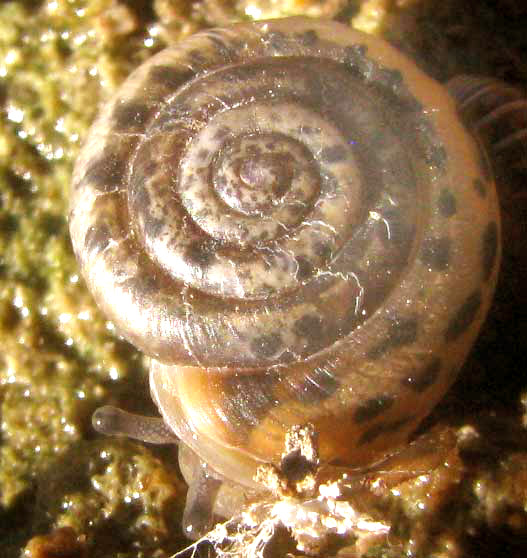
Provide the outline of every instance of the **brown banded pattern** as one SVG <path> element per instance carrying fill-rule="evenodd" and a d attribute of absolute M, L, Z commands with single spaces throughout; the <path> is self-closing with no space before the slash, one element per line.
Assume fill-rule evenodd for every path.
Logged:
<path fill-rule="evenodd" d="M 480 150 L 457 116 L 455 103 L 447 92 L 386 43 L 333 22 L 296 18 L 251 23 L 202 32 L 150 58 L 129 77 L 95 122 L 77 162 L 73 180 L 70 223 L 72 240 L 83 274 L 100 307 L 127 338 L 152 358 L 150 382 L 152 394 L 167 425 L 218 474 L 250 486 L 258 462 L 279 462 L 285 434 L 293 425 L 312 423 L 318 435 L 322 461 L 361 467 L 402 443 L 444 394 L 475 338 L 486 313 L 496 281 L 500 251 L 496 196 L 492 179 L 482 167 Z"/>

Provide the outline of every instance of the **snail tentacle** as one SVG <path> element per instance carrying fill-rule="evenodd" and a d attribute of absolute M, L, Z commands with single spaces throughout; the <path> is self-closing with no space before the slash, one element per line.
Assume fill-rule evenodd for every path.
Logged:
<path fill-rule="evenodd" d="M 201 466 L 197 471 L 192 480 L 189 484 L 182 521 L 182 525 L 183 531 L 188 538 L 196 540 L 203 536 L 213 528 L 215 516 L 214 507 L 216 498 L 222 482 L 221 480 L 210 474 L 210 470 L 205 466 Z"/>
<path fill-rule="evenodd" d="M 92 424 L 95 430 L 106 435 L 119 435 L 154 444 L 177 444 L 179 440 L 164 420 L 158 417 L 149 417 L 128 412 L 114 406 L 107 405 L 98 408 L 92 415 Z"/>

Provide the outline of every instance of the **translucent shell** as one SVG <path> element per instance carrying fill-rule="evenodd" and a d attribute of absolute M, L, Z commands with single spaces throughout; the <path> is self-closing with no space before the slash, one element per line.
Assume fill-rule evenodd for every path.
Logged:
<path fill-rule="evenodd" d="M 500 231 L 495 187 L 477 145 L 458 118 L 455 103 L 447 92 L 386 43 L 330 21 L 293 18 L 244 24 L 199 33 L 151 58 L 131 75 L 95 123 L 76 165 L 72 189 L 71 236 L 83 273 L 97 301 L 122 334 L 152 358 L 150 382 L 153 397 L 169 427 L 219 474 L 250 486 L 258 462 L 279 462 L 286 431 L 293 425 L 311 422 L 318 433 L 322 461 L 358 467 L 376 460 L 406 439 L 451 385 L 472 344 L 489 307 L 499 267 Z"/>

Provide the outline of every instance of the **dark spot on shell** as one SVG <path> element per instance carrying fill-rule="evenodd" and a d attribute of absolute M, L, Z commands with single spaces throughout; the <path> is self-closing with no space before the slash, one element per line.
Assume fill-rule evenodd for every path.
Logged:
<path fill-rule="evenodd" d="M 187 248 L 185 254 L 190 263 L 202 268 L 205 268 L 209 266 L 215 258 L 216 248 L 214 244 L 206 242 L 194 241 Z"/>
<path fill-rule="evenodd" d="M 313 29 L 309 29 L 311 30 L 306 30 L 305 32 L 297 34 L 297 39 L 303 44 L 307 46 L 311 46 L 315 45 L 318 40 L 318 36 L 317 32 Z"/>
<path fill-rule="evenodd" d="M 154 293 L 159 292 L 161 283 L 157 275 L 151 274 L 141 274 L 141 292 L 145 295 Z"/>
<path fill-rule="evenodd" d="M 85 240 L 85 247 L 89 252 L 93 251 L 97 253 L 103 251 L 108 245 L 111 239 L 111 230 L 107 224 L 101 224 L 99 225 L 90 227 L 86 235 Z"/>
<path fill-rule="evenodd" d="M 340 145 L 334 145 L 336 146 L 327 147 L 323 149 L 320 153 L 320 157 L 321 161 L 328 163 L 334 163 L 345 159 L 347 154 L 345 148 Z"/>
<path fill-rule="evenodd" d="M 117 132 L 135 132 L 143 130 L 148 119 L 151 114 L 152 109 L 145 105 L 144 102 L 136 100 L 117 103 L 113 111 L 112 118 L 114 123 L 114 127 Z"/>
<path fill-rule="evenodd" d="M 279 404 L 274 395 L 274 387 L 276 383 L 276 376 L 271 373 L 250 375 L 237 375 L 225 376 L 221 381 L 219 389 L 223 395 L 221 403 L 222 412 L 227 416 L 226 426 L 232 429 L 235 435 L 239 436 L 242 431 L 246 437 L 252 428 L 258 426 L 269 410 Z"/>
<path fill-rule="evenodd" d="M 498 228 L 496 222 L 490 222 L 487 226 L 483 234 L 482 243 L 482 257 L 483 275 L 485 282 L 489 279 L 495 266 L 498 250 Z"/>
<path fill-rule="evenodd" d="M 349 66 L 353 73 L 358 70 L 364 67 L 365 62 L 365 58 L 367 51 L 367 47 L 364 45 L 352 45 L 344 48 L 344 53 L 343 60 L 345 64 Z"/>
<path fill-rule="evenodd" d="M 456 214 L 457 210 L 456 199 L 454 195 L 447 189 L 443 189 L 440 194 L 438 200 L 438 210 L 441 216 L 447 218 L 451 217 Z"/>
<path fill-rule="evenodd" d="M 273 49 L 280 50 L 284 50 L 288 45 L 290 39 L 285 33 L 278 31 L 271 31 L 265 37 L 269 44 Z"/>
<path fill-rule="evenodd" d="M 299 281 L 303 281 L 308 279 L 312 275 L 313 271 L 313 266 L 311 262 L 305 257 L 300 256 L 296 258 L 297 268 L 296 276 Z"/>
<path fill-rule="evenodd" d="M 480 197 L 483 198 L 486 196 L 486 186 L 484 182 L 479 178 L 475 178 L 477 179 L 474 179 L 473 184 L 474 188 Z"/>
<path fill-rule="evenodd" d="M 444 170 L 445 164 L 447 158 L 446 149 L 442 146 L 430 146 L 427 150 L 425 155 L 427 162 L 435 167 L 440 170 Z"/>
<path fill-rule="evenodd" d="M 188 81 L 194 76 L 194 72 L 187 68 L 175 68 L 171 66 L 160 65 L 152 67 L 149 72 L 147 77 L 146 82 L 156 84 L 165 88 L 170 91 L 174 91 Z"/>
<path fill-rule="evenodd" d="M 451 320 L 445 333 L 445 340 L 448 342 L 454 341 L 468 329 L 476 317 L 479 309 L 482 303 L 481 291 L 478 289 L 469 296 Z"/>
<path fill-rule="evenodd" d="M 387 87 L 395 91 L 403 84 L 403 76 L 400 70 L 383 68 L 379 70 L 378 80 L 383 82 Z"/>
<path fill-rule="evenodd" d="M 270 359 L 278 354 L 283 347 L 283 342 L 280 333 L 263 334 L 255 339 L 251 342 L 251 352 L 257 357 L 266 359 Z"/>
<path fill-rule="evenodd" d="M 139 257 L 139 269 L 141 270 L 138 274 L 134 275 L 127 279 L 122 283 L 123 287 L 131 292 L 140 300 L 144 297 L 154 295 L 167 286 L 162 284 L 162 280 L 158 273 L 153 272 L 149 261 L 145 261 L 148 256 L 144 255 Z"/>
<path fill-rule="evenodd" d="M 331 372 L 324 368 L 317 367 L 306 375 L 300 383 L 291 385 L 291 391 L 295 398 L 302 403 L 308 405 L 316 404 L 330 397 L 335 393 L 339 386 L 339 382 Z"/>
<path fill-rule="evenodd" d="M 323 344 L 324 340 L 323 321 L 319 316 L 311 314 L 306 314 L 294 322 L 293 331 L 297 336 L 306 340 L 309 346 L 315 350 Z"/>
<path fill-rule="evenodd" d="M 410 423 L 415 420 L 415 416 L 407 415 L 395 421 L 386 424 L 385 431 L 392 433 L 397 431 L 401 429 Z"/>
<path fill-rule="evenodd" d="M 388 331 L 386 338 L 370 349 L 367 353 L 367 357 L 373 361 L 381 357 L 390 349 L 414 343 L 417 339 L 418 327 L 418 320 L 414 317 L 400 317 L 391 319 Z"/>
<path fill-rule="evenodd" d="M 120 158 L 113 154 L 103 155 L 92 162 L 88 167 L 83 178 L 83 182 L 88 182 L 96 189 L 102 192 L 108 192 L 114 190 L 119 187 L 122 183 L 126 168 L 124 161 Z"/>
<path fill-rule="evenodd" d="M 365 445 L 372 442 L 384 432 L 383 423 L 376 425 L 369 429 L 364 432 L 360 437 L 356 445 L 360 446 Z"/>
<path fill-rule="evenodd" d="M 371 420 L 377 417 L 383 413 L 393 405 L 395 399 L 391 396 L 385 395 L 380 395 L 366 401 L 359 406 L 355 412 L 353 418 L 356 423 L 360 424 Z"/>
<path fill-rule="evenodd" d="M 332 248 L 330 244 L 322 241 L 315 243 L 314 249 L 316 254 L 323 262 L 327 262 L 331 259 L 332 255 Z"/>
<path fill-rule="evenodd" d="M 197 49 L 194 49 L 188 52 L 188 57 L 191 63 L 199 68 L 206 66 L 208 61 L 207 57 L 204 52 Z"/>
<path fill-rule="evenodd" d="M 374 426 L 362 434 L 357 444 L 359 446 L 371 443 L 381 435 L 393 433 L 401 429 L 414 420 L 414 417 L 410 416 L 406 416 L 395 421 L 386 423 L 381 423 Z"/>
<path fill-rule="evenodd" d="M 165 224 L 163 220 L 154 217 L 147 212 L 143 212 L 145 216 L 144 228 L 144 233 L 146 238 L 150 238 L 154 239 L 158 237 L 165 226 Z"/>
<path fill-rule="evenodd" d="M 418 393 L 422 393 L 436 382 L 439 376 L 439 373 L 441 369 L 441 361 L 438 357 L 431 361 L 424 369 L 417 374 L 406 378 L 401 382 L 404 386 Z"/>
<path fill-rule="evenodd" d="M 371 360 L 376 360 L 382 357 L 390 348 L 389 340 L 387 339 L 378 343 L 373 347 L 366 352 L 366 357 Z"/>
<path fill-rule="evenodd" d="M 450 253 L 451 241 L 447 236 L 443 238 L 430 238 L 423 241 L 420 258 L 423 263 L 431 269 L 435 271 L 443 271 L 448 267 L 450 259 Z"/>

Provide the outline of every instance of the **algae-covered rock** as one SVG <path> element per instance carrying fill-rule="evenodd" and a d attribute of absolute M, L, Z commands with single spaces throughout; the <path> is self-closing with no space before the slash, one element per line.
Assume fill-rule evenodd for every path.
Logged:
<path fill-rule="evenodd" d="M 97 311 L 79 276 L 70 245 L 67 223 L 69 182 L 73 160 L 98 107 L 135 65 L 148 56 L 157 43 L 146 47 L 144 32 L 135 34 L 141 19 L 124 5 L 109 1 L 83 2 L 53 1 L 41 3 L 13 2 L 0 4 L 0 86 L 3 117 L 0 121 L 0 374 L 1 434 L 0 457 L 0 538 L 3 556 L 15 556 L 35 532 L 74 523 L 80 534 L 103 528 L 93 510 L 99 506 L 85 488 L 96 481 L 97 467 L 87 465 L 98 450 L 90 425 L 91 412 L 103 401 L 130 401 L 128 408 L 150 405 L 142 356 L 114 334 L 113 326 Z M 68 467 L 81 461 L 85 462 L 75 495 L 59 509 L 42 506 L 42 495 L 52 470 L 62 472 L 53 482 L 53 497 L 63 493 Z M 130 465 L 138 469 L 159 470 L 158 462 L 148 449 L 119 443 L 114 450 L 107 450 L 108 458 L 117 453 L 130 458 Z M 147 540 L 159 530 L 157 509 L 153 504 L 145 505 L 141 529 L 119 549 L 137 555 L 137 540 Z M 116 488 L 122 481 L 115 466 L 104 478 L 113 478 L 98 489 L 104 499 L 128 498 Z M 158 481 L 151 481 L 142 491 L 136 486 L 136 501 L 144 503 L 159 492 Z M 176 476 L 169 484 L 175 495 L 181 488 Z M 128 38 L 117 46 L 120 36 Z M 112 30 L 112 20 L 120 21 Z"/>

